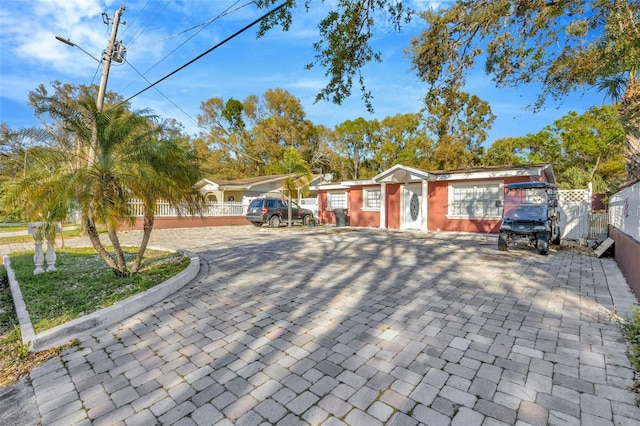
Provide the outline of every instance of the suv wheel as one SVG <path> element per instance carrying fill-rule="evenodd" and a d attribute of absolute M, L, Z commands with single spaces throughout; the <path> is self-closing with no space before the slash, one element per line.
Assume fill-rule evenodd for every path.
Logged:
<path fill-rule="evenodd" d="M 275 215 L 270 218 L 268 223 L 270 228 L 276 228 L 280 227 L 281 223 L 281 218 L 277 215 Z"/>
<path fill-rule="evenodd" d="M 259 227 L 260 227 L 264 224 L 261 222 L 251 222 L 254 226 Z"/>
<path fill-rule="evenodd" d="M 498 242 L 498 249 L 501 251 L 506 251 L 508 250 L 507 239 L 507 235 L 504 231 L 499 233 Z"/>
<path fill-rule="evenodd" d="M 308 226 L 311 220 L 311 216 L 309 215 L 305 215 L 302 220 L 302 224 L 305 226 Z"/>
<path fill-rule="evenodd" d="M 552 241 L 552 244 L 556 245 L 560 245 L 561 243 L 561 238 L 559 226 L 556 230 L 557 234 L 556 235 Z"/>
<path fill-rule="evenodd" d="M 536 247 L 538 251 L 539 254 L 543 255 L 547 255 L 549 251 L 549 244 L 548 237 L 546 236 L 541 236 L 537 238 Z"/>

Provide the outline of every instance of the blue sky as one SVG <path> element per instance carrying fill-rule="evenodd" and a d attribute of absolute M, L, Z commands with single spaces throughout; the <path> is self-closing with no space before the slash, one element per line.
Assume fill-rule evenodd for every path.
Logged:
<path fill-rule="evenodd" d="M 255 26 L 161 83 L 131 100 L 134 109 L 150 108 L 163 118 L 176 118 L 191 135 L 199 132 L 195 120 L 200 111 L 200 103 L 212 97 L 243 99 L 252 94 L 260 96 L 268 89 L 282 88 L 300 99 L 309 120 L 331 128 L 344 121 L 362 117 L 368 120 L 403 113 L 419 112 L 428 87 L 411 72 L 411 64 L 404 52 L 412 36 L 418 35 L 424 25 L 419 18 L 398 33 L 383 26 L 377 27 L 374 47 L 381 52 L 383 61 L 366 67 L 364 71 L 365 83 L 373 95 L 374 115 L 368 114 L 356 85 L 351 97 L 340 106 L 326 102 L 314 103 L 315 96 L 327 81 L 322 69 L 305 70 L 305 65 L 313 60 L 312 43 L 318 40 L 317 24 L 333 1 L 316 1 L 312 13 L 306 13 L 301 5 L 294 15 L 294 23 L 289 33 L 277 28 L 258 40 Z M 55 36 L 67 38 L 98 59 L 108 42 L 110 27 L 104 24 L 101 14 L 105 11 L 111 19 L 116 9 L 123 5 L 123 0 L 3 0 L 0 5 L 0 121 L 15 129 L 38 124 L 28 104 L 28 93 L 41 84 L 47 85 L 52 81 L 75 84 L 99 83 L 101 69 L 96 61 L 79 49 L 56 41 Z M 264 13 L 246 0 L 127 0 L 122 18 L 127 23 L 119 27 L 118 38 L 127 48 L 127 63 L 114 64 L 111 69 L 107 89 L 128 98 L 150 84 L 137 73 L 142 73 L 148 81 L 155 82 L 225 39 Z M 466 90 L 488 101 L 497 117 L 485 146 L 498 138 L 535 133 L 571 110 L 581 113 L 590 107 L 602 103 L 602 96 L 591 92 L 584 96 L 575 95 L 565 99 L 562 104 L 550 102 L 543 111 L 534 114 L 525 109 L 534 100 L 536 92 L 534 87 L 499 89 L 482 72 L 469 76 Z M 440 5 L 442 1 L 414 0 L 409 2 L 418 10 Z M 198 26 L 228 10 L 233 11 L 205 25 Z M 195 26 L 199 27 L 174 37 L 170 37 Z"/>

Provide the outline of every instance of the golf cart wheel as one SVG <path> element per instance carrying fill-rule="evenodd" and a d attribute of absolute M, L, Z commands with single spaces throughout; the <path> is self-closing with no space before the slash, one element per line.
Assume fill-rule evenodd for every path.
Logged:
<path fill-rule="evenodd" d="M 547 255 L 549 251 L 549 243 L 548 238 L 549 237 L 546 236 L 542 237 L 538 237 L 536 244 L 536 247 L 539 254 L 543 255 Z"/>
<path fill-rule="evenodd" d="M 502 232 L 499 233 L 498 242 L 498 249 L 501 251 L 506 251 L 508 250 L 507 237 L 506 233 Z"/>
<path fill-rule="evenodd" d="M 276 215 L 275 215 L 270 218 L 268 223 L 270 228 L 276 228 L 280 227 L 281 223 L 282 222 L 280 217 Z"/>

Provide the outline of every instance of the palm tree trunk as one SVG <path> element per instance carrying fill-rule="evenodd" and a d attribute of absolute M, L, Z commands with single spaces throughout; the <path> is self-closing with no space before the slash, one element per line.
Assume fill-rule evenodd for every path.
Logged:
<path fill-rule="evenodd" d="M 632 74 L 620 103 L 619 109 L 621 121 L 625 134 L 625 152 L 627 172 L 627 181 L 632 182 L 637 181 L 640 177 L 640 81 Z"/>
<path fill-rule="evenodd" d="M 99 236 L 97 229 L 93 220 L 88 217 L 84 218 L 86 230 L 93 247 L 99 255 L 112 270 L 117 273 L 118 267 L 115 260 L 104 247 L 101 242 Z"/>
<path fill-rule="evenodd" d="M 109 238 L 112 244 L 116 261 L 118 267 L 116 271 L 114 271 L 118 276 L 122 277 L 126 277 L 130 275 L 128 270 L 124 253 L 120 244 L 117 232 L 111 225 L 107 225 L 107 230 Z"/>
<path fill-rule="evenodd" d="M 145 207 L 145 213 L 143 221 L 143 236 L 137 253 L 136 258 L 131 269 L 131 274 L 137 273 L 143 259 L 150 237 L 153 228 L 154 220 L 154 215 L 147 215 L 146 212 L 153 212 L 153 210 Z"/>

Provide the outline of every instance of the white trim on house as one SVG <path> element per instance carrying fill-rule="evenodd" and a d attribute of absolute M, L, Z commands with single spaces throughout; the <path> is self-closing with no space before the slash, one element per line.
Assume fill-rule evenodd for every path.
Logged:
<path fill-rule="evenodd" d="M 501 178 L 518 177 L 522 176 L 527 177 L 546 177 L 547 182 L 555 183 L 555 176 L 550 164 L 535 165 L 507 168 L 502 169 L 498 168 L 476 169 L 466 170 L 459 170 L 447 172 L 433 172 L 433 180 L 438 181 L 458 180 L 485 179 L 495 180 Z"/>
<path fill-rule="evenodd" d="M 373 180 L 369 179 L 367 180 L 362 180 L 342 181 L 341 183 L 342 185 L 351 186 L 357 186 L 364 185 L 362 186 L 369 185 L 376 185 L 379 183 Z"/>
<path fill-rule="evenodd" d="M 327 191 L 327 210 L 332 211 L 336 208 L 342 208 L 347 209 L 349 206 L 348 195 L 347 191 L 340 191 L 334 190 L 332 191 Z M 344 195 L 344 204 L 340 199 L 340 206 L 334 206 L 332 201 L 333 196 L 337 196 L 339 195 L 341 199 Z"/>
<path fill-rule="evenodd" d="M 389 183 L 404 183 L 422 180 L 430 180 L 435 177 L 429 172 L 427 172 L 398 164 L 372 178 L 373 182 L 380 183 L 384 182 Z"/>
<path fill-rule="evenodd" d="M 384 182 L 380 183 L 381 194 L 381 198 L 380 219 L 379 228 L 383 229 L 387 228 L 386 224 L 387 208 L 387 204 L 386 185 L 388 185 Z"/>
<path fill-rule="evenodd" d="M 345 191 L 351 188 L 348 186 L 340 184 L 324 184 L 316 186 L 319 191 L 320 190 L 332 191 L 333 190 L 343 190 Z"/>
<path fill-rule="evenodd" d="M 373 186 L 363 187 L 363 194 L 362 211 L 379 211 L 381 208 L 383 199 L 382 198 L 382 193 L 380 185 Z M 367 203 L 369 199 L 368 196 L 369 193 L 378 193 L 377 202 L 378 206 L 368 206 Z"/>

